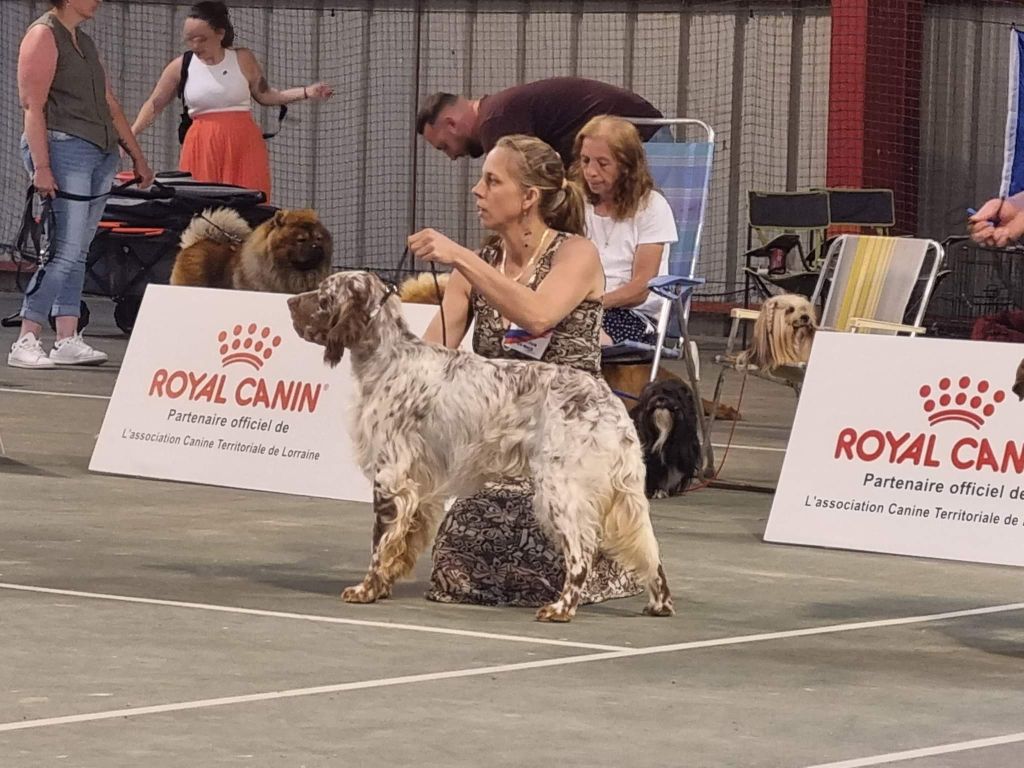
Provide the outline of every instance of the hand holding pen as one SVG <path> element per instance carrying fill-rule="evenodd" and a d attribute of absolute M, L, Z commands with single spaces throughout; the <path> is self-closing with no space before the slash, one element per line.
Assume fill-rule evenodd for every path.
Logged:
<path fill-rule="evenodd" d="M 991 247 L 1001 248 L 1024 238 L 1024 214 L 1019 204 L 1002 197 L 989 200 L 977 210 L 969 209 L 968 229 L 971 237 L 977 243 Z"/>

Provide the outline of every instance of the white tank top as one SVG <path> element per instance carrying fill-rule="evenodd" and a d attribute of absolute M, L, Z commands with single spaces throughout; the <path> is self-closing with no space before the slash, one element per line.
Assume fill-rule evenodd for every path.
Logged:
<path fill-rule="evenodd" d="M 193 55 L 189 65 L 184 95 L 190 116 L 219 111 L 251 111 L 250 85 L 239 67 L 237 52 L 230 48 L 225 50 L 224 58 L 219 64 L 208 65 L 201 61 L 198 56 Z"/>

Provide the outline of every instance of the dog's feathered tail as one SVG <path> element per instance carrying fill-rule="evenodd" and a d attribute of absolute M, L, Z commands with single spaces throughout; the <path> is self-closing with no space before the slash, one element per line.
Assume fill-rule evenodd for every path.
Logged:
<path fill-rule="evenodd" d="M 630 449 L 636 446 L 624 446 L 612 471 L 611 482 L 611 498 L 602 518 L 602 550 L 646 581 L 650 600 L 644 612 L 654 615 L 669 615 L 673 614 L 672 601 L 660 560 L 659 548 L 650 519 L 649 504 L 645 494 L 645 470 L 641 452 Z"/>
<path fill-rule="evenodd" d="M 440 273 L 436 275 L 437 283 L 434 282 L 434 276 L 430 273 L 421 273 L 407 279 L 399 286 L 399 295 L 402 303 L 432 304 L 436 306 L 443 298 L 449 277 L 448 273 Z"/>
<path fill-rule="evenodd" d="M 214 209 L 206 209 L 199 215 L 194 217 L 181 236 L 179 249 L 183 250 L 201 241 L 211 241 L 221 243 L 239 242 L 244 241 L 252 232 L 252 228 L 234 209 L 221 207 Z"/>

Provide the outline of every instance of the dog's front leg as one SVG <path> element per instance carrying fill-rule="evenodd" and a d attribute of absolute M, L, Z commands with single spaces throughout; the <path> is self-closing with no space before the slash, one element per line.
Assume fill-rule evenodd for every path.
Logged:
<path fill-rule="evenodd" d="M 410 573 L 419 555 L 430 542 L 443 509 L 442 503 L 431 496 L 421 500 L 417 485 L 408 480 L 402 481 L 398 486 L 377 480 L 374 495 L 375 519 L 370 567 L 362 583 L 344 590 L 341 597 L 348 602 L 369 603 L 389 596 L 394 582 Z"/>
<path fill-rule="evenodd" d="M 379 485 L 375 484 L 374 493 L 374 508 L 375 518 L 372 535 L 371 558 L 369 569 L 362 583 L 345 589 L 340 596 L 347 602 L 360 603 L 369 603 L 389 596 L 391 584 L 387 582 L 381 569 L 381 544 L 387 534 L 394 528 L 398 518 L 399 512 L 395 496 L 387 495 L 382 492 Z"/>

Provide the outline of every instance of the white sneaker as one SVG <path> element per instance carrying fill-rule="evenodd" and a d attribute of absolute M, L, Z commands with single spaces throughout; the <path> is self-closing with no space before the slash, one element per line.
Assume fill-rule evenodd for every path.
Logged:
<path fill-rule="evenodd" d="M 12 367 L 34 369 L 55 368 L 55 363 L 48 358 L 36 336 L 32 333 L 28 333 L 21 337 L 11 346 L 11 350 L 8 356 L 8 365 Z"/>
<path fill-rule="evenodd" d="M 70 337 L 56 341 L 54 346 L 49 355 L 49 360 L 56 365 L 98 365 L 106 362 L 108 358 L 107 354 L 93 348 L 86 343 L 80 334 L 76 334 Z"/>

